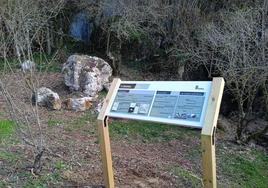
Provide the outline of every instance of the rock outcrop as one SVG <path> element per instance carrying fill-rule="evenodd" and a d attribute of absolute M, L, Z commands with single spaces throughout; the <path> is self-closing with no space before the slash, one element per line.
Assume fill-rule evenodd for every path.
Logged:
<path fill-rule="evenodd" d="M 110 65 L 102 59 L 97 57 L 90 56 L 84 55 L 73 55 L 68 58 L 68 59 L 66 63 L 64 64 L 63 68 L 65 83 L 65 85 L 69 87 L 70 89 L 71 90 L 76 91 L 80 90 L 87 96 L 92 96 L 92 97 L 97 95 L 97 93 L 105 88 L 109 87 L 110 80 L 112 75 L 112 69 Z"/>
<path fill-rule="evenodd" d="M 34 93 L 32 98 L 33 102 L 33 103 L 37 103 L 40 106 L 44 106 L 50 109 L 55 110 L 60 110 L 61 108 L 61 101 L 59 95 L 48 88 L 44 87 L 42 87 L 37 89 L 36 93 Z"/>

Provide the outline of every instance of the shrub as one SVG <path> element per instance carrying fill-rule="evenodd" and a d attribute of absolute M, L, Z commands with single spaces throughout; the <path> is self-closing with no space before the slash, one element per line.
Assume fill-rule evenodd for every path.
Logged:
<path fill-rule="evenodd" d="M 210 76 L 217 75 L 223 76 L 226 81 L 226 87 L 233 96 L 238 108 L 238 124 L 236 134 L 237 140 L 244 141 L 249 141 L 255 133 L 249 133 L 247 130 L 249 123 L 257 116 L 253 110 L 254 102 L 261 91 L 267 91 L 268 66 L 267 62 L 268 58 L 267 54 L 268 50 L 268 29 L 266 25 L 268 19 L 267 16 L 267 4 L 265 0 L 263 6 L 237 10 L 233 12 L 227 11 L 223 11 L 218 15 L 218 19 L 203 26 L 198 37 L 198 45 L 194 46 L 190 51 L 194 62 L 200 65 L 200 63 L 206 67 Z M 264 134 L 268 128 L 268 124 L 264 129 L 257 132 Z"/>

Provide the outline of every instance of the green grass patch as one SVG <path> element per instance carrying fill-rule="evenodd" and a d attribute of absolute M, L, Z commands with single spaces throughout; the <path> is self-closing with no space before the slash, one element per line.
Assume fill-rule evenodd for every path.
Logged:
<path fill-rule="evenodd" d="M 48 55 L 44 53 L 35 53 L 33 56 L 34 61 L 37 65 L 37 67 L 38 71 L 43 72 L 60 72 L 62 67 L 60 66 L 62 65 L 53 59 L 53 55 Z"/>
<path fill-rule="evenodd" d="M 175 175 L 176 176 L 180 177 L 180 181 L 182 180 L 185 185 L 187 185 L 187 187 L 192 187 L 196 188 L 201 187 L 199 188 L 203 187 L 202 178 L 199 177 L 193 173 L 187 170 L 182 168 L 183 167 L 176 166 L 171 169 L 171 173 Z"/>
<path fill-rule="evenodd" d="M 185 156 L 190 162 L 195 164 L 196 163 L 200 163 L 202 158 L 202 154 L 201 143 L 200 144 L 196 143 L 198 144 L 193 144 L 192 142 L 191 148 L 187 151 L 186 152 Z"/>
<path fill-rule="evenodd" d="M 0 150 L 0 159 L 3 160 L 7 161 L 11 163 L 15 163 L 14 162 L 19 160 L 19 157 L 17 153 L 10 152 L 8 151 L 4 151 Z"/>
<path fill-rule="evenodd" d="M 0 71 L 10 71 L 12 69 L 19 68 L 19 62 L 18 60 L 14 58 L 10 58 L 6 60 L 5 60 L 1 58 L 0 59 Z"/>
<path fill-rule="evenodd" d="M 50 127 L 58 125 L 63 124 L 63 121 L 61 120 L 53 119 L 49 119 L 47 123 L 49 127 L 50 125 Z"/>
<path fill-rule="evenodd" d="M 84 127 L 88 126 L 92 126 L 91 129 L 94 128 L 95 128 L 96 122 L 96 116 L 89 113 L 86 113 L 80 117 L 69 122 L 67 124 L 65 128 L 65 130 L 70 132 L 82 130 L 84 131 Z M 87 127 L 86 131 L 87 130 L 89 131 L 89 128 Z M 86 134 L 88 133 L 87 131 L 85 132 Z M 92 130 L 90 131 L 91 133 L 92 131 Z"/>
<path fill-rule="evenodd" d="M 236 151 L 228 152 L 220 157 L 222 158 L 221 163 L 220 161 L 222 173 L 226 179 L 228 179 L 232 187 L 239 187 L 250 188 L 254 187 L 263 188 L 267 188 L 268 182 L 268 160 L 267 153 L 266 153 L 262 151 L 255 150 L 253 150 L 246 153 L 234 152 Z"/>
<path fill-rule="evenodd" d="M 98 93 L 100 99 L 105 99 L 107 95 L 107 91 L 103 90 L 100 92 L 99 91 L 99 95 Z"/>
<path fill-rule="evenodd" d="M 182 139 L 189 136 L 195 136 L 199 135 L 199 131 L 191 129 L 187 129 L 180 127 L 172 125 L 168 125 L 157 123 L 141 121 L 125 120 L 114 120 L 109 126 L 110 135 L 113 137 L 117 137 L 121 138 L 123 137 L 131 139 L 135 139 L 140 138 L 144 141 L 169 141 L 175 139 Z"/>
<path fill-rule="evenodd" d="M 58 187 L 55 185 L 59 184 L 59 183 L 61 180 L 62 179 L 59 172 L 57 171 L 52 173 L 42 175 L 37 178 L 32 177 L 26 178 L 29 180 L 21 187 L 26 188 L 43 188 L 54 187 Z"/>
<path fill-rule="evenodd" d="M 0 111 L 0 118 L 4 117 L 4 113 Z"/>
<path fill-rule="evenodd" d="M 56 161 L 55 164 L 55 168 L 58 170 L 64 170 L 62 169 L 66 168 L 66 166 L 64 162 L 62 161 Z"/>
<path fill-rule="evenodd" d="M 68 168 L 68 167 L 64 162 L 59 160 L 60 161 L 57 161 L 53 164 L 54 170 L 53 170 L 49 173 L 45 173 L 40 176 L 39 176 L 36 178 L 29 176 L 28 175 L 27 180 L 22 187 L 25 188 L 44 188 L 55 187 L 59 187 L 59 185 L 62 185 L 62 181 L 63 179 L 61 173 L 62 175 L 63 170 L 69 169 Z"/>
<path fill-rule="evenodd" d="M 3 181 L 5 180 L 0 180 L 0 187 L 7 187 L 8 186 L 6 182 Z"/>
<path fill-rule="evenodd" d="M 53 55 L 48 55 L 44 53 L 34 53 L 32 59 L 33 62 L 35 62 L 37 70 L 41 72 L 60 72 L 61 70 L 61 64 L 59 63 L 54 59 L 53 60 Z M 18 69 L 20 68 L 20 64 L 19 60 L 15 57 L 13 58 L 9 58 L 5 60 L 4 59 L 0 59 L 0 71 L 9 71 L 12 69 Z"/>
<path fill-rule="evenodd" d="M 8 136 L 12 135 L 14 129 L 13 128 L 14 124 L 13 121 L 9 120 L 0 120 L 0 141 L 7 137 L 10 137 Z"/>

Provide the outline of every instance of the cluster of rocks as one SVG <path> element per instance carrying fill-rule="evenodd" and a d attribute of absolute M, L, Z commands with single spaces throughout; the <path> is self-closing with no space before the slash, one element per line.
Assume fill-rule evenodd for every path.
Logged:
<path fill-rule="evenodd" d="M 33 96 L 32 101 L 40 106 L 44 106 L 50 109 L 59 110 L 63 108 L 76 111 L 84 111 L 90 109 L 97 97 L 99 92 L 104 89 L 108 90 L 109 89 L 112 73 L 112 69 L 110 65 L 101 58 L 84 55 L 73 55 L 68 58 L 67 62 L 63 66 L 62 71 L 64 75 L 64 81 L 65 85 L 69 87 L 70 91 L 81 91 L 83 94 L 83 96 L 79 98 L 69 98 L 63 101 L 61 100 L 59 95 L 55 92 L 48 88 L 43 87 L 39 88 L 34 92 Z M 23 65 L 21 70 L 25 71 L 26 69 L 23 69 Z M 30 67 L 28 70 L 32 70 Z M 99 105 L 96 106 L 99 107 Z"/>
<path fill-rule="evenodd" d="M 62 101 L 57 93 L 52 91 L 51 89 L 44 87 L 42 87 L 38 89 L 37 90 L 33 95 L 32 102 L 40 106 L 46 107 L 52 110 L 59 110 L 63 108 L 65 109 L 77 111 L 83 111 L 87 110 L 91 108 L 94 101 L 93 97 L 70 98 L 67 99 Z"/>

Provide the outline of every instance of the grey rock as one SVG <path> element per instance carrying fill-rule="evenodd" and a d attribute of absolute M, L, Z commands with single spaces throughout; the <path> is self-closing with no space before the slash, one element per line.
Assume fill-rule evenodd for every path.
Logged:
<path fill-rule="evenodd" d="M 56 110 L 60 110 L 61 108 L 61 101 L 59 96 L 55 91 L 54 93 L 51 89 L 44 87 L 40 87 L 42 88 L 37 89 L 36 93 L 33 94 L 33 99 L 32 97 L 33 102 L 38 104 L 40 106 L 44 106 L 51 109 Z"/>
<path fill-rule="evenodd" d="M 66 104 L 66 108 L 70 110 L 77 111 L 85 111 L 91 108 L 92 106 L 93 98 L 91 97 L 84 97 L 80 98 L 70 98 L 65 101 Z"/>
<path fill-rule="evenodd" d="M 99 102 L 96 106 L 94 110 L 94 111 L 96 114 L 100 113 L 101 110 L 103 105 L 103 102 Z"/>
<path fill-rule="evenodd" d="M 24 72 L 31 71 L 35 69 L 35 63 L 33 61 L 27 60 L 25 61 L 24 62 L 20 64 L 21 70 Z"/>
<path fill-rule="evenodd" d="M 108 86 L 106 85 L 109 85 L 112 74 L 112 69 L 110 65 L 102 59 L 97 57 L 84 55 L 73 55 L 68 58 L 67 62 L 63 65 L 63 69 L 65 85 L 68 86 L 71 91 L 77 91 L 81 90 L 87 96 L 96 96 L 98 92 L 102 90 Z"/>

